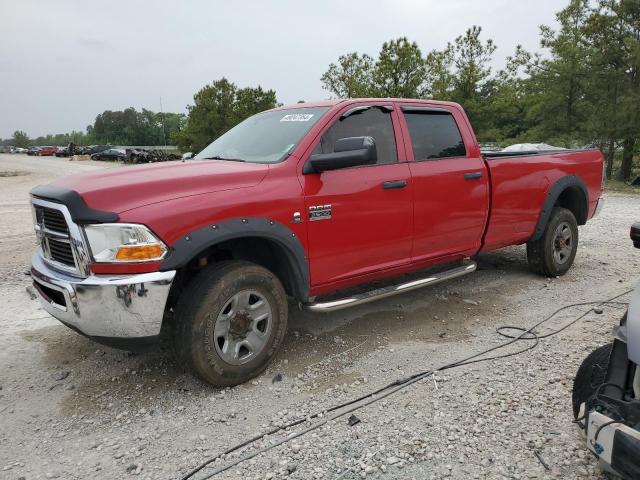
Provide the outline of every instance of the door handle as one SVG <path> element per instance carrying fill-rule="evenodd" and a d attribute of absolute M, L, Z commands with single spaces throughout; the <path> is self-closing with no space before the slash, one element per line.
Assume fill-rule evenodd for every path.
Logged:
<path fill-rule="evenodd" d="M 386 181 L 382 183 L 383 188 L 386 189 L 398 189 L 406 187 L 407 183 L 406 180 L 395 180 L 393 181 Z"/>
<path fill-rule="evenodd" d="M 471 173 L 465 173 L 464 175 L 464 179 L 467 180 L 476 180 L 481 178 L 482 176 L 482 172 L 473 172 Z"/>

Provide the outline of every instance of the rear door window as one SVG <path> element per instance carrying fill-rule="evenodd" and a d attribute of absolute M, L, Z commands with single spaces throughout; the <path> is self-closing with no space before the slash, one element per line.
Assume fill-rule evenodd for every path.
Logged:
<path fill-rule="evenodd" d="M 390 112 L 376 107 L 359 111 L 336 121 L 322 136 L 319 144 L 313 153 L 333 153 L 336 141 L 342 138 L 366 136 L 372 137 L 375 141 L 377 153 L 377 164 L 397 163 L 397 154 L 395 136 Z"/>
<path fill-rule="evenodd" d="M 417 109 L 413 110 L 408 110 L 404 114 L 410 134 L 415 160 L 434 160 L 466 156 L 466 149 L 458 127 L 451 113 L 444 110 Z"/>

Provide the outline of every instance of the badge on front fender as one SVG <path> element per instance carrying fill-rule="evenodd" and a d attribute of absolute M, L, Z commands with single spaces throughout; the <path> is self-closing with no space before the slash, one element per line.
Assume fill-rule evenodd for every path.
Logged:
<path fill-rule="evenodd" d="M 332 207 L 331 203 L 326 205 L 310 206 L 309 209 L 309 220 L 311 221 L 322 220 L 326 220 L 331 219 L 332 213 Z"/>

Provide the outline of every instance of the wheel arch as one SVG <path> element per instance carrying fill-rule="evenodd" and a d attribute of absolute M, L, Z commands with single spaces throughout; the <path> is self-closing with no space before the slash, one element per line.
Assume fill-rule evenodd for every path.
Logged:
<path fill-rule="evenodd" d="M 575 216 L 578 225 L 584 225 L 588 218 L 588 201 L 589 199 L 587 187 L 580 177 L 574 175 L 570 175 L 561 178 L 550 188 L 545 199 L 534 233 L 530 240 L 535 241 L 541 238 L 543 233 L 550 218 L 553 208 L 559 206 L 570 210 Z"/>
<path fill-rule="evenodd" d="M 226 260 L 243 260 L 253 262 L 266 268 L 276 275 L 289 295 L 301 301 L 308 300 L 310 282 L 307 258 L 304 248 L 297 235 L 286 226 L 274 220 L 263 218 L 238 218 L 215 223 L 195 230 L 183 236 L 171 246 L 170 254 L 161 264 L 160 271 L 178 270 L 176 289 L 179 290 L 192 274 L 211 262 Z"/>

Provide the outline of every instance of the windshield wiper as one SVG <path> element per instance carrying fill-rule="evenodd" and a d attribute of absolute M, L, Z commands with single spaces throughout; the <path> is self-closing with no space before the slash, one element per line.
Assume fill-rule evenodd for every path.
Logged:
<path fill-rule="evenodd" d="M 206 157 L 203 159 L 208 160 L 221 160 L 228 161 L 245 162 L 245 160 L 244 159 L 236 158 L 231 158 L 223 157 L 219 155 L 214 155 L 216 156 Z"/>

